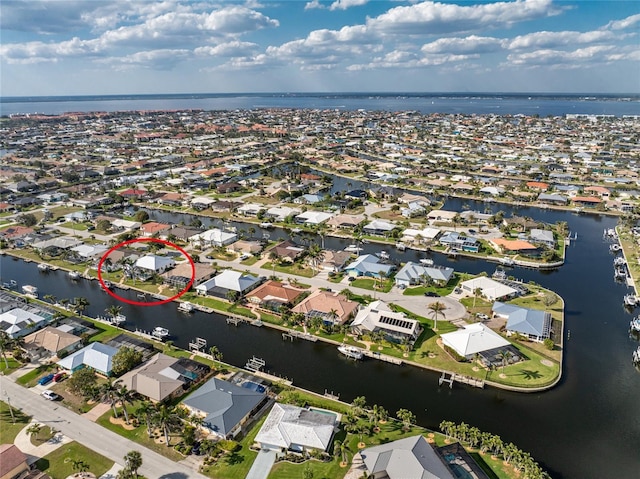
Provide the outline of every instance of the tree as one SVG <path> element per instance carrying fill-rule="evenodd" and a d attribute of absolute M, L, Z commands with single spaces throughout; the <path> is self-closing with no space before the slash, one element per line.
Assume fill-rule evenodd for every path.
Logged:
<path fill-rule="evenodd" d="M 82 318 L 84 312 L 86 309 L 90 304 L 88 300 L 86 298 L 82 297 L 78 297 L 74 299 L 75 309 Z"/>
<path fill-rule="evenodd" d="M 429 305 L 428 308 L 432 314 L 434 319 L 434 327 L 433 329 L 437 331 L 437 323 L 438 317 L 443 311 L 447 309 L 445 305 L 441 302 L 436 302 Z"/>
<path fill-rule="evenodd" d="M 43 425 L 38 423 L 34 423 L 28 427 L 26 431 L 29 436 L 33 439 L 33 437 L 38 435 L 42 429 Z"/>
<path fill-rule="evenodd" d="M 365 396 L 358 396 L 352 401 L 351 406 L 353 407 L 354 413 L 358 416 L 360 416 L 365 408 L 366 408 L 366 400 Z"/>
<path fill-rule="evenodd" d="M 307 463 L 304 470 L 303 471 L 303 479 L 313 479 L 314 477 L 314 473 L 309 463 Z"/>
<path fill-rule="evenodd" d="M 96 384 L 97 380 L 94 371 L 89 368 L 83 368 L 73 373 L 73 374 L 68 381 L 68 386 L 71 391 L 76 394 L 80 394 L 85 397 L 90 396 Z"/>
<path fill-rule="evenodd" d="M 122 313 L 122 306 L 116 305 L 112 305 L 105 309 L 105 312 L 111 316 L 113 318 L 115 318 Z"/>
<path fill-rule="evenodd" d="M 27 227 L 31 227 L 37 224 L 39 222 L 38 221 L 35 215 L 31 213 L 25 213 L 27 214 L 22 214 L 17 217 L 16 220 L 18 223 L 22 224 Z"/>
<path fill-rule="evenodd" d="M 234 305 L 238 303 L 240 298 L 240 293 L 236 291 L 231 290 L 226 293 L 226 297 L 228 301 L 234 304 Z"/>
<path fill-rule="evenodd" d="M 141 467 L 143 462 L 141 452 L 134 450 L 127 453 L 124 457 L 125 463 L 125 467 L 129 469 L 134 477 L 137 477 L 137 470 Z"/>
<path fill-rule="evenodd" d="M 101 401 L 109 403 L 113 410 L 114 416 L 116 418 L 118 418 L 118 414 L 116 406 L 118 399 L 117 392 L 119 384 L 121 380 L 113 381 L 112 378 L 108 378 L 107 382 L 101 385 L 99 389 L 99 393 Z"/>
<path fill-rule="evenodd" d="M 223 357 L 223 355 L 220 351 L 217 346 L 214 345 L 209 348 L 209 353 L 212 357 L 213 359 L 217 361 L 221 361 Z"/>
<path fill-rule="evenodd" d="M 50 302 L 51 304 L 55 304 L 56 300 L 56 298 L 55 296 L 50 294 L 47 294 L 43 296 L 43 298 L 44 300 Z"/>
<path fill-rule="evenodd" d="M 143 417 L 145 421 L 148 435 L 149 438 L 152 434 L 151 428 L 152 416 L 155 411 L 153 404 L 149 401 L 142 401 L 138 407 L 135 412 L 139 416 Z"/>
<path fill-rule="evenodd" d="M 144 222 L 149 220 L 149 215 L 146 211 L 142 210 L 138 210 L 134 216 L 134 220 L 137 222 L 144 223 Z"/>
<path fill-rule="evenodd" d="M 480 288 L 475 288 L 473 291 L 474 296 L 473 307 L 474 309 L 476 305 L 476 300 L 482 293 L 482 289 Z"/>
<path fill-rule="evenodd" d="M 99 221 L 98 221 L 96 225 L 96 228 L 101 231 L 107 231 L 111 228 L 111 224 L 109 220 L 104 219 Z"/>
<path fill-rule="evenodd" d="M 115 394 L 117 399 L 120 403 L 124 413 L 125 419 L 126 424 L 129 424 L 129 419 L 128 412 L 126 407 L 127 403 L 133 405 L 133 392 L 129 390 L 125 385 L 123 385 L 116 390 Z"/>
<path fill-rule="evenodd" d="M 169 435 L 170 431 L 178 425 L 180 420 L 178 415 L 174 409 L 170 409 L 166 404 L 161 404 L 157 410 L 154 416 L 154 421 L 163 432 L 165 438 L 165 442 L 166 446 L 169 446 Z"/>
<path fill-rule="evenodd" d="M 0 331 L 0 353 L 5 363 L 5 369 L 9 369 L 8 361 L 6 355 L 6 351 L 12 348 L 13 341 L 5 331 Z"/>
<path fill-rule="evenodd" d="M 397 411 L 396 415 L 398 419 L 402 421 L 403 425 L 403 430 L 408 431 L 411 427 L 411 426 L 415 421 L 415 415 L 410 411 L 406 409 L 402 408 Z"/>
<path fill-rule="evenodd" d="M 309 258 L 312 269 L 317 271 L 319 263 L 323 260 L 325 252 L 315 243 L 311 245 L 307 253 L 308 258 Z"/>
<path fill-rule="evenodd" d="M 347 441 L 342 441 L 336 440 L 334 443 L 334 454 L 341 459 L 342 464 L 347 464 L 348 460 L 348 454 L 350 451 Z"/>
<path fill-rule="evenodd" d="M 117 376 L 119 376 L 132 369 L 142 362 L 143 356 L 141 352 L 129 347 L 121 347 L 114 355 L 112 358 L 112 373 Z"/>
<path fill-rule="evenodd" d="M 80 459 L 75 459 L 67 457 L 64 461 L 66 463 L 70 463 L 73 470 L 76 471 L 80 472 L 84 472 L 89 470 L 89 466 L 87 463 Z"/>

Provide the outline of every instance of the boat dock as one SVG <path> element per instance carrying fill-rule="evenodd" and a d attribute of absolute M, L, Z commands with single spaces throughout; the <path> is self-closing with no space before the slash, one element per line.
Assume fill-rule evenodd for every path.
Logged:
<path fill-rule="evenodd" d="M 394 357 L 382 354 L 378 352 L 364 349 L 362 349 L 363 355 L 369 358 L 375 359 L 390 363 L 396 365 L 401 365 L 404 363 L 401 359 Z"/>
<path fill-rule="evenodd" d="M 261 370 L 265 365 L 266 364 L 264 360 L 255 356 L 254 356 L 248 360 L 244 368 L 252 372 L 257 372 Z"/>
<path fill-rule="evenodd" d="M 444 383 L 448 383 L 450 388 L 454 387 L 453 386 L 453 382 L 457 382 L 479 388 L 484 388 L 484 381 L 479 379 L 468 376 L 443 371 L 441 376 L 438 381 L 440 387 Z"/>
<path fill-rule="evenodd" d="M 315 342 L 318 340 L 318 337 L 313 335 L 309 333 L 305 333 L 292 330 L 282 333 L 283 340 L 290 340 L 292 341 L 297 338 L 303 339 L 308 341 Z"/>
<path fill-rule="evenodd" d="M 202 338 L 197 337 L 194 341 L 189 342 L 189 350 L 193 352 L 201 352 L 206 348 L 207 344 L 207 340 Z"/>

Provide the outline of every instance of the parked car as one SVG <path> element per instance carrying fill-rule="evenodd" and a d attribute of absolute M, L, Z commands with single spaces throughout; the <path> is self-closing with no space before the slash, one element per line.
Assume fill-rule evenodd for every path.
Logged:
<path fill-rule="evenodd" d="M 462 289 L 460 288 L 455 288 L 454 291 L 455 294 L 460 294 L 462 293 Z"/>
<path fill-rule="evenodd" d="M 436 292 L 428 291 L 424 293 L 424 296 L 429 297 L 439 297 L 439 296 Z"/>
<path fill-rule="evenodd" d="M 53 382 L 59 382 L 65 379 L 67 375 L 66 372 L 58 372 L 60 373 L 56 373 L 53 378 Z"/>
<path fill-rule="evenodd" d="M 483 313 L 477 313 L 476 316 L 479 319 L 484 321 L 489 319 L 489 316 Z"/>
<path fill-rule="evenodd" d="M 54 377 L 54 374 L 48 374 L 39 379 L 38 382 L 39 385 L 45 385 L 52 381 Z"/>
<path fill-rule="evenodd" d="M 474 229 L 469 229 L 468 232 L 470 234 L 475 234 L 478 232 Z"/>
<path fill-rule="evenodd" d="M 41 393 L 41 394 L 44 398 L 53 401 L 57 400 L 61 397 L 60 396 L 51 390 L 46 390 Z"/>

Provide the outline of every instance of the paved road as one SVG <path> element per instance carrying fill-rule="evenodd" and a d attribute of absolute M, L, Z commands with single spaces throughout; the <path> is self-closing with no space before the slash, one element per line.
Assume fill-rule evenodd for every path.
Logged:
<path fill-rule="evenodd" d="M 12 382 L 6 377 L 0 377 L 0 398 L 5 401 L 8 395 L 13 406 L 18 407 L 24 412 L 42 424 L 50 425 L 68 437 L 118 463 L 123 463 L 123 458 L 130 450 L 137 450 L 141 452 L 143 459 L 143 466 L 139 472 L 151 479 L 205 479 L 206 477 L 138 444 L 124 438 L 110 431 L 67 409 L 59 403 L 48 401 L 31 391 Z"/>

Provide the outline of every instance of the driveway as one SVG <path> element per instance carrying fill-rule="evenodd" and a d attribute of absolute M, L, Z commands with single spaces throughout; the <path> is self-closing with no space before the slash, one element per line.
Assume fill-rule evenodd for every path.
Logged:
<path fill-rule="evenodd" d="M 245 479 L 266 479 L 268 476 L 275 461 L 276 457 L 276 451 L 268 450 L 260 450 L 257 457 L 252 466 Z"/>

